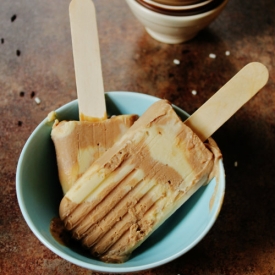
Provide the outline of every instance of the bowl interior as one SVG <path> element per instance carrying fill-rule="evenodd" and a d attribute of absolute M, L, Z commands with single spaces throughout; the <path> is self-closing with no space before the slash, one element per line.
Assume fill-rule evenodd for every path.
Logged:
<path fill-rule="evenodd" d="M 175 6 L 179 6 L 190 5 L 198 3 L 205 1 L 206 0 L 153 0 L 153 1 L 161 4 Z"/>
<path fill-rule="evenodd" d="M 223 165 L 220 160 L 220 178 L 217 182 L 214 178 L 208 185 L 201 188 L 173 215 L 136 250 L 128 261 L 122 264 L 107 264 L 92 258 L 78 251 L 60 244 L 52 235 L 50 231 L 50 223 L 53 218 L 58 217 L 58 208 L 62 197 L 62 193 L 58 178 L 54 146 L 51 140 L 50 135 L 52 124 L 45 119 L 39 125 L 31 135 L 25 145 L 19 159 L 16 177 L 16 187 L 19 206 L 28 225 L 39 240 L 52 251 L 68 261 L 85 268 L 101 272 L 123 273 L 142 270 L 155 267 L 166 263 L 178 257 L 188 251 L 202 239 L 214 223 L 219 213 L 223 200 L 225 186 Z M 125 92 L 107 92 L 106 99 L 108 115 L 134 113 L 140 115 L 153 103 L 159 98 L 137 93 Z M 78 102 L 75 100 L 56 110 L 57 119 L 78 120 Z M 179 116 L 184 120 L 189 115 L 178 108 L 174 107 Z"/>

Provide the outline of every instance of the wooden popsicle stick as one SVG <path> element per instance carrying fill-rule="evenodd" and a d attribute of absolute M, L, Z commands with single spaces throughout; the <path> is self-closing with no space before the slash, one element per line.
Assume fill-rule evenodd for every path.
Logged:
<path fill-rule="evenodd" d="M 267 68 L 262 64 L 258 62 L 251 62 L 242 69 L 218 91 L 184 122 L 188 126 L 197 134 L 202 141 L 204 141 L 208 138 L 223 124 L 240 108 L 248 101 L 267 83 L 269 74 Z"/>
<path fill-rule="evenodd" d="M 98 121 L 103 120 L 107 118 L 106 112 L 106 108 L 101 64 L 100 51 L 96 19 L 95 8 L 92 0 L 72 0 L 69 7 L 73 52 L 76 80 L 79 109 L 79 120 Z"/>

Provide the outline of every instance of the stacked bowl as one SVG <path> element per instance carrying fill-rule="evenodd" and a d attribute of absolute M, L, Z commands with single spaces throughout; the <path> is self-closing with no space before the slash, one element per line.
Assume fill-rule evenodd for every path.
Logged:
<path fill-rule="evenodd" d="M 211 22 L 217 18 L 227 4 L 228 0 L 126 0 L 131 10 L 138 20 L 142 23 L 149 34 L 155 39 L 161 42 L 171 44 L 178 44 L 189 40 L 195 37 L 199 31 L 207 27 Z"/>

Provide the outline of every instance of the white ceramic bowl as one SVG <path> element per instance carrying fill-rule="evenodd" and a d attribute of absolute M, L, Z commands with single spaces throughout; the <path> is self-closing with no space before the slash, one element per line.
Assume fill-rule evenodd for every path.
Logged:
<path fill-rule="evenodd" d="M 46 119 L 41 122 L 28 139 L 21 153 L 18 164 L 16 176 L 16 188 L 19 205 L 23 215 L 29 227 L 41 242 L 56 254 L 70 262 L 85 268 L 99 272 L 118 273 L 128 273 L 153 268 L 171 261 L 187 252 L 199 242 L 208 232 L 216 220 L 222 205 L 225 189 L 225 180 L 222 160 L 219 164 L 220 172 L 220 181 L 213 180 L 207 185 L 202 187 L 135 251 L 128 261 L 122 264 L 108 264 L 92 258 L 78 251 L 60 244 L 52 235 L 50 231 L 50 223 L 53 218 L 58 217 L 59 204 L 62 198 L 62 193 L 58 178 L 55 151 L 50 135 L 52 124 Z M 106 96 L 108 115 L 134 113 L 141 115 L 149 106 L 159 99 L 158 98 L 142 94 L 127 92 L 108 92 Z M 61 120 L 78 120 L 78 104 L 76 99 L 56 110 L 57 117 Z M 187 114 L 175 106 L 175 110 L 183 120 L 187 118 Z"/>
<path fill-rule="evenodd" d="M 225 7 L 228 1 L 229 0 L 224 0 L 221 4 L 212 10 L 197 14 L 193 15 L 181 16 L 176 16 L 168 15 L 156 12 L 149 9 L 140 4 L 135 0 L 126 0 L 129 7 L 138 20 L 143 24 L 146 30 L 152 37 L 158 41 L 169 44 L 176 44 L 188 41 L 195 37 L 198 33 L 200 31 L 205 28 L 211 23 L 215 20 Z"/>

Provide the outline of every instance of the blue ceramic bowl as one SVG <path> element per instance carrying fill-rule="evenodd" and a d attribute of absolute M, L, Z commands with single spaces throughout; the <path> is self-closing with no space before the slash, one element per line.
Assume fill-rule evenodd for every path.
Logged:
<path fill-rule="evenodd" d="M 62 193 L 58 178 L 56 162 L 55 151 L 50 135 L 52 124 L 46 118 L 37 127 L 26 142 L 19 159 L 16 177 L 16 186 L 18 201 L 23 215 L 29 227 L 39 240 L 52 251 L 66 260 L 79 266 L 99 272 L 122 273 L 138 271 L 156 267 L 169 262 L 184 254 L 197 244 L 208 232 L 216 220 L 222 205 L 225 189 L 225 181 L 223 163 L 219 162 L 220 174 L 219 182 L 213 179 L 207 186 L 202 187 L 133 253 L 132 257 L 126 262 L 122 264 L 108 264 L 86 256 L 59 243 L 52 235 L 50 229 L 50 223 L 53 218 L 58 216 L 58 208 L 62 197 Z M 124 114 L 135 113 L 140 115 L 153 103 L 158 100 L 158 98 L 142 94 L 129 92 L 109 92 L 105 95 L 108 114 Z M 56 110 L 57 119 L 78 120 L 78 104 L 77 99 Z M 174 105 L 175 110 L 183 120 L 189 115 Z"/>

